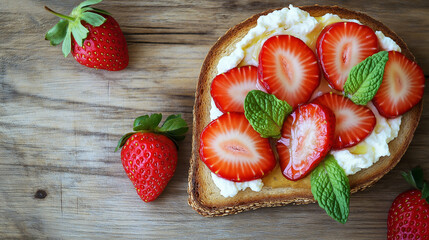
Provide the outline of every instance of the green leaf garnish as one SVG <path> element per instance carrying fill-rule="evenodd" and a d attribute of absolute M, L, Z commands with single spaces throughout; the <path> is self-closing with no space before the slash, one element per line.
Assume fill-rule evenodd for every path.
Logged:
<path fill-rule="evenodd" d="M 338 222 L 343 223 L 347 221 L 349 213 L 350 191 L 350 187 L 348 178 L 343 170 L 332 155 L 328 155 L 322 163 L 311 172 L 311 190 L 315 199 L 321 208 L 325 209 L 326 213 Z"/>
<path fill-rule="evenodd" d="M 349 74 L 344 86 L 344 90 L 345 96 L 348 96 L 355 104 L 360 105 L 366 105 L 374 97 L 378 90 L 381 84 L 383 78 L 385 66 L 388 59 L 388 51 L 381 51 L 367 58 L 357 65 L 352 68 Z"/>
<path fill-rule="evenodd" d="M 281 129 L 286 115 L 292 112 L 292 107 L 285 101 L 280 100 L 273 95 L 264 92 L 259 90 L 251 90 L 246 96 L 244 103 L 245 116 L 255 131 L 261 134 L 261 137 L 267 138 L 271 137 L 275 138 L 279 138 L 281 134 Z"/>
<path fill-rule="evenodd" d="M 73 9 L 73 10 L 69 16 L 58 13 L 45 6 L 46 10 L 59 17 L 62 18 L 53 28 L 49 30 L 45 36 L 45 39 L 50 41 L 51 45 L 57 45 L 63 41 L 62 51 L 65 57 L 70 53 L 71 49 L 71 37 L 73 34 L 73 37 L 79 46 L 82 46 L 84 41 L 87 37 L 89 32 L 87 28 L 82 25 L 81 21 L 84 21 L 95 27 L 102 25 L 106 20 L 106 19 L 98 13 L 109 15 L 107 12 L 103 10 L 90 7 L 91 5 L 96 4 L 103 0 L 89 0 L 83 2 Z"/>
<path fill-rule="evenodd" d="M 123 146 L 126 142 L 129 137 L 138 132 L 150 132 L 164 135 L 170 138 L 175 144 L 178 149 L 177 142 L 183 140 L 185 137 L 185 135 L 189 128 L 185 120 L 182 119 L 180 114 L 168 116 L 164 122 L 161 127 L 158 126 L 162 119 L 162 114 L 158 113 L 158 114 L 145 115 L 137 117 L 134 121 L 133 126 L 134 131 L 126 134 L 120 139 L 116 148 L 115 152 Z"/>

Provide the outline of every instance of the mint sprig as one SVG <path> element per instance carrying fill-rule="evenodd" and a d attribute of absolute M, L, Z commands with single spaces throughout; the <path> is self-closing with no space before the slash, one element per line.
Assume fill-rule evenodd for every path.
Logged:
<path fill-rule="evenodd" d="M 349 213 L 350 189 L 349 181 L 344 171 L 338 164 L 336 160 L 332 155 L 328 155 L 322 163 L 311 172 L 311 190 L 315 199 L 321 208 L 325 209 L 326 213 L 338 222 L 343 223 L 347 221 Z"/>
<path fill-rule="evenodd" d="M 246 96 L 244 103 L 245 116 L 255 131 L 261 134 L 261 137 L 267 138 L 271 137 L 275 138 L 279 138 L 281 135 L 281 130 L 285 116 L 292 112 L 292 107 L 285 101 L 280 100 L 273 95 L 264 92 L 259 90 L 251 90 Z"/>
<path fill-rule="evenodd" d="M 377 92 L 381 84 L 383 78 L 385 66 L 388 59 L 388 51 L 382 51 L 368 57 L 357 65 L 352 68 L 349 74 L 344 86 L 344 90 L 345 96 L 349 97 L 355 104 L 360 105 L 366 105 L 370 101 L 371 101 Z"/>
<path fill-rule="evenodd" d="M 62 51 L 65 57 L 70 53 L 71 49 L 71 35 L 73 37 L 79 46 L 82 46 L 85 39 L 86 39 L 89 32 L 87 28 L 82 25 L 81 21 L 84 21 L 91 25 L 95 27 L 101 26 L 106 20 L 106 18 L 99 14 L 110 15 L 107 11 L 91 7 L 90 6 L 101 2 L 103 0 L 88 0 L 83 2 L 73 9 L 69 16 L 58 13 L 49 8 L 45 6 L 45 9 L 55 15 L 61 18 L 59 22 L 45 34 L 45 40 L 49 40 L 51 45 L 55 46 L 63 42 Z"/>
<path fill-rule="evenodd" d="M 429 183 L 424 180 L 422 167 L 418 166 L 409 171 L 410 172 L 402 172 L 402 175 L 408 183 L 412 185 L 415 189 L 421 190 L 422 194 L 422 199 L 426 199 L 426 201 L 429 205 Z"/>
<path fill-rule="evenodd" d="M 157 114 L 145 115 L 137 117 L 134 121 L 133 126 L 133 132 L 128 133 L 122 136 L 117 145 L 115 152 L 121 148 L 126 142 L 129 137 L 138 132 L 149 132 L 164 135 L 168 137 L 178 146 L 177 142 L 183 140 L 185 137 L 185 135 L 189 128 L 185 120 L 182 119 L 180 114 L 168 116 L 164 122 L 161 127 L 158 126 L 162 119 L 162 114 L 158 113 Z"/>

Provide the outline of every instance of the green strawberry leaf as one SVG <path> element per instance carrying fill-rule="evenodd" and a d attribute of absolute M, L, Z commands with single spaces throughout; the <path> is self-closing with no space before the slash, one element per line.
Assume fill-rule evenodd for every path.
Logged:
<path fill-rule="evenodd" d="M 98 12 L 104 14 L 110 14 L 104 10 L 88 7 L 89 6 L 100 2 L 103 0 L 87 0 L 75 7 L 69 16 L 58 13 L 49 8 L 45 6 L 45 9 L 51 13 L 61 18 L 62 18 L 53 28 L 49 30 L 45 36 L 45 39 L 50 41 L 51 45 L 57 45 L 62 42 L 62 51 L 65 57 L 67 57 L 71 50 L 71 34 L 73 34 L 73 37 L 79 46 L 82 46 L 84 41 L 87 37 L 89 31 L 81 23 L 81 19 L 96 27 L 99 26 L 105 22 L 105 18 L 99 14 L 88 11 L 93 11 Z"/>
<path fill-rule="evenodd" d="M 264 92 L 259 90 L 251 90 L 247 95 L 245 99 L 244 104 L 245 116 L 255 131 L 261 134 L 261 137 L 267 138 L 271 137 L 275 138 L 279 138 L 281 134 L 281 130 L 285 117 L 292 111 L 292 107 L 285 101 L 280 100 L 273 95 Z"/>
<path fill-rule="evenodd" d="M 426 201 L 429 205 L 429 184 L 426 183 L 426 181 L 423 185 L 421 192 L 422 192 L 422 199 L 426 199 Z"/>
<path fill-rule="evenodd" d="M 74 38 L 78 45 L 81 46 L 82 46 L 83 42 L 86 38 L 88 34 L 88 29 L 84 27 L 80 21 L 79 22 L 71 24 L 70 25 L 71 30 Z"/>
<path fill-rule="evenodd" d="M 426 201 L 429 205 L 429 185 L 424 179 L 423 169 L 419 166 L 418 166 L 407 172 L 402 172 L 402 175 L 408 183 L 418 190 L 421 190 L 422 195 L 422 199 L 426 199 Z"/>
<path fill-rule="evenodd" d="M 91 11 L 99 13 L 106 15 L 111 15 L 110 13 L 104 10 L 96 8 L 90 7 L 86 7 L 82 9 L 85 11 Z"/>
<path fill-rule="evenodd" d="M 87 6 L 93 5 L 101 2 L 103 0 L 87 0 L 79 4 L 76 8 L 83 8 Z"/>
<path fill-rule="evenodd" d="M 150 130 L 155 130 L 162 119 L 162 114 L 151 114 L 150 116 L 146 115 L 147 117 L 142 116 L 138 118 L 139 120 L 137 124 L 137 118 L 134 122 L 134 125 L 138 124 L 136 125 L 138 126 L 134 126 L 133 130 L 135 131 Z"/>
<path fill-rule="evenodd" d="M 187 131 L 189 129 L 185 120 L 182 119 L 180 114 L 168 116 L 162 125 L 162 127 L 158 127 L 159 123 L 160 123 L 162 118 L 162 114 L 158 113 L 158 114 L 145 115 L 137 117 L 134 121 L 133 126 L 134 132 L 127 133 L 120 139 L 116 148 L 115 152 L 123 146 L 126 142 L 128 138 L 137 132 L 150 132 L 164 135 L 170 138 L 174 143 L 178 150 L 178 143 L 176 142 L 183 140 Z"/>
<path fill-rule="evenodd" d="M 115 152 L 121 148 L 126 142 L 128 138 L 134 134 L 135 134 L 135 132 L 131 132 L 129 133 L 128 133 L 122 136 L 120 140 L 118 142 L 117 147 L 116 147 L 114 152 Z"/>
<path fill-rule="evenodd" d="M 70 22 L 64 19 L 61 19 L 57 24 L 46 33 L 45 38 L 47 40 L 49 40 L 51 45 L 55 46 L 59 44 L 63 41 L 65 37 L 67 32 L 67 28 L 69 23 Z"/>
<path fill-rule="evenodd" d="M 352 68 L 345 83 L 344 87 L 344 91 L 345 95 L 349 97 L 355 104 L 360 105 L 366 105 L 374 97 L 378 90 L 381 84 L 383 78 L 385 65 L 388 60 L 388 51 L 381 51 L 367 58 L 357 65 Z"/>
<path fill-rule="evenodd" d="M 166 122 L 170 121 L 169 120 L 177 118 L 181 118 L 181 114 L 176 114 L 178 115 L 172 115 L 168 116 L 162 126 L 164 126 Z"/>
<path fill-rule="evenodd" d="M 140 122 L 142 122 L 149 118 L 149 115 L 142 115 L 144 116 L 140 116 L 135 119 L 133 124 L 133 128 L 138 127 L 136 126 L 140 125 Z"/>
<path fill-rule="evenodd" d="M 177 118 L 171 118 L 165 121 L 163 125 L 159 130 L 159 131 L 164 132 L 170 132 L 177 131 L 179 135 L 186 133 L 186 132 L 188 129 L 186 121 L 179 117 L 180 118 L 175 117 Z M 186 129 L 185 131 L 183 130 Z"/>
<path fill-rule="evenodd" d="M 176 147 L 178 147 L 177 142 L 181 141 L 185 139 L 185 135 L 175 135 L 167 133 L 164 133 L 164 135 L 165 135 L 171 139 L 175 141 L 176 145 Z"/>
<path fill-rule="evenodd" d="M 72 29 L 68 28 L 64 40 L 62 44 L 62 51 L 64 55 L 64 57 L 68 57 L 66 56 L 70 53 L 71 49 L 71 30 Z"/>
<path fill-rule="evenodd" d="M 414 187 L 414 188 L 422 190 L 424 184 L 423 171 L 421 167 L 419 166 L 417 166 L 410 171 L 408 172 L 402 172 L 402 175 L 408 183 Z"/>
<path fill-rule="evenodd" d="M 106 20 L 106 18 L 105 18 L 99 14 L 91 12 L 83 12 L 81 18 L 81 20 L 83 20 L 90 24 L 91 25 L 97 27 L 102 25 Z"/>
<path fill-rule="evenodd" d="M 311 190 L 315 199 L 321 208 L 325 209 L 327 214 L 340 223 L 346 223 L 348 218 L 349 213 L 350 191 L 349 181 L 343 169 L 338 164 L 334 157 L 332 155 L 328 155 L 322 163 L 311 172 Z"/>

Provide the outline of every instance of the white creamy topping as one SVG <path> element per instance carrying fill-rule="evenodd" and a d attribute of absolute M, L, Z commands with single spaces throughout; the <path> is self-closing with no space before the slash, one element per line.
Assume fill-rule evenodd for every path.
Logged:
<path fill-rule="evenodd" d="M 246 36 L 241 41 L 236 44 L 236 49 L 228 56 L 221 58 L 217 66 L 218 74 L 225 72 L 240 65 L 249 65 L 258 66 L 258 60 L 259 52 L 264 42 L 270 37 L 275 35 L 286 34 L 294 36 L 302 40 L 308 45 L 314 40 L 309 37 L 311 32 L 320 24 L 325 26 L 331 23 L 342 21 L 361 23 L 355 19 L 342 19 L 337 15 L 328 13 L 317 19 L 311 16 L 306 12 L 289 4 L 289 8 L 285 8 L 273 12 L 267 15 L 259 17 L 257 22 L 257 26 L 250 30 Z M 373 132 L 365 140 L 353 147 L 331 152 L 348 176 L 362 169 L 369 167 L 379 160 L 380 157 L 390 155 L 388 144 L 390 141 L 397 137 L 400 127 L 401 121 L 401 117 L 393 119 L 387 119 L 379 115 L 377 110 L 370 101 L 368 105 L 376 116 L 377 122 Z M 212 178 L 215 184 L 220 190 L 223 197 L 233 197 L 240 191 L 249 187 L 254 191 L 260 191 L 263 185 L 262 179 L 245 182 L 234 182 L 219 177 L 212 173 Z M 382 50 L 391 51 L 389 50 L 401 51 L 400 47 L 390 38 L 385 36 L 381 31 L 376 31 L 375 33 L 379 41 L 380 46 Z M 223 114 L 216 106 L 212 98 L 211 102 L 210 119 L 214 120 Z"/>
<path fill-rule="evenodd" d="M 211 120 L 217 119 L 219 117 L 223 114 L 217 107 L 214 102 L 213 98 L 211 98 L 211 102 L 210 117 Z"/>
<path fill-rule="evenodd" d="M 225 197 L 232 197 L 236 195 L 240 190 L 246 190 L 244 189 L 249 188 L 253 191 L 259 192 L 262 188 L 263 187 L 263 183 L 261 179 L 258 179 L 250 181 L 240 182 L 236 182 L 230 181 L 220 177 L 213 173 L 211 173 L 212 178 L 215 184 L 220 190 L 221 195 Z"/>
<path fill-rule="evenodd" d="M 379 160 L 380 157 L 385 156 L 390 156 L 390 153 L 388 143 L 398 136 L 401 122 L 401 116 L 393 119 L 386 119 L 380 115 L 374 105 L 370 102 L 368 105 L 376 117 L 376 125 L 372 133 L 364 140 L 355 146 L 336 151 L 332 150 L 331 153 L 335 158 L 339 164 L 345 171 L 346 175 L 351 175 L 361 170 L 369 167 Z"/>
<path fill-rule="evenodd" d="M 259 52 L 265 40 L 274 35 L 286 34 L 294 36 L 302 40 L 307 43 L 309 40 L 307 36 L 318 24 L 317 20 L 309 15 L 310 14 L 296 7 L 289 5 L 289 8 L 282 8 L 284 9 L 274 11 L 267 15 L 259 17 L 257 21 L 257 26 L 251 29 L 241 41 L 236 44 L 236 49 L 231 54 L 220 59 L 217 69 L 219 74 L 223 73 L 237 66 L 244 58 L 245 65 L 251 65 L 258 66 L 258 58 Z"/>
<path fill-rule="evenodd" d="M 392 51 L 390 50 L 401 52 L 401 48 L 390 38 L 385 36 L 381 31 L 376 31 L 375 33 L 379 41 L 379 42 L 381 49 L 388 51 Z"/>

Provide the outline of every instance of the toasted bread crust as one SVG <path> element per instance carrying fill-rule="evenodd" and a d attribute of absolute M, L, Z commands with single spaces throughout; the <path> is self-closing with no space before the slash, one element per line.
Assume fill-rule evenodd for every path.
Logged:
<path fill-rule="evenodd" d="M 255 26 L 259 17 L 278 9 L 271 9 L 255 15 L 230 29 L 214 45 L 210 50 L 203 63 L 197 87 L 194 109 L 192 153 L 188 181 L 189 204 L 200 214 L 204 216 L 222 216 L 259 208 L 281 206 L 289 204 L 306 204 L 315 202 L 311 191 L 308 177 L 288 187 L 282 188 L 273 188 L 265 187 L 259 192 L 254 192 L 248 189 L 240 192 L 233 198 L 223 198 L 211 179 L 210 172 L 206 166 L 199 159 L 200 135 L 205 126 L 210 122 L 210 88 L 211 80 L 217 75 L 217 64 L 222 57 L 230 54 L 235 48 L 235 44 L 243 38 L 251 28 Z M 387 173 L 398 163 L 408 147 L 413 137 L 414 132 L 418 124 L 422 110 L 422 101 L 410 111 L 403 115 L 400 131 L 397 138 L 388 144 L 392 155 L 388 157 L 383 157 L 376 163 L 369 168 L 361 171 L 349 177 L 352 193 L 368 188 L 376 182 Z M 406 57 L 414 61 L 414 57 L 403 40 L 387 27 L 380 22 L 362 13 L 335 6 L 304 6 L 300 8 L 308 12 L 314 17 L 322 16 L 327 13 L 336 14 L 345 19 L 356 19 L 375 30 L 381 31 L 388 37 L 392 38 L 400 47 Z"/>

